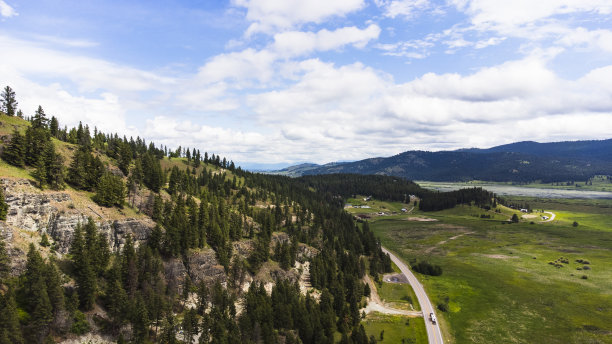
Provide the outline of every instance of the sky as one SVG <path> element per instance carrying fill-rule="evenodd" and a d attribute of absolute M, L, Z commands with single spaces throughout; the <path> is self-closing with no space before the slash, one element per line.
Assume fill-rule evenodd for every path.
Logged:
<path fill-rule="evenodd" d="M 472 147 L 484 148 L 524 140 L 543 142 L 612 138 L 612 2 L 608 0 L 447 0 L 274 0 L 186 1 L 0 0 L 0 85 L 14 88 L 21 110 L 31 116 L 40 104 L 48 115 L 55 115 L 62 125 L 75 126 L 81 121 L 106 132 L 142 138 L 173 148 L 182 145 L 225 156 L 244 167 L 280 166 L 304 162 L 324 163 L 393 155 L 408 150 L 444 150 Z"/>

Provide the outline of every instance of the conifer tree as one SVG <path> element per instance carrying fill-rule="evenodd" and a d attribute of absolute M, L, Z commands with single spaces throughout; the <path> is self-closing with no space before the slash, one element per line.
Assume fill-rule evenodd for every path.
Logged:
<path fill-rule="evenodd" d="M 9 116 L 13 116 L 16 114 L 18 102 L 16 100 L 16 95 L 10 86 L 6 86 L 3 90 L 1 97 L 1 106 L 0 110 L 7 114 Z"/>
<path fill-rule="evenodd" d="M 33 244 L 31 243 L 27 257 L 24 285 L 24 291 L 27 309 L 30 315 L 31 319 L 27 327 L 31 329 L 30 334 L 31 339 L 37 342 L 41 342 L 48 334 L 49 326 L 53 318 L 53 309 L 48 294 L 46 280 L 46 267 L 42 258 Z"/>
<path fill-rule="evenodd" d="M 79 298 L 80 306 L 85 310 L 91 309 L 95 300 L 96 288 L 96 276 L 91 261 L 91 255 L 87 250 L 86 242 L 83 237 L 81 225 L 79 224 L 75 229 L 72 243 L 70 249 L 70 253 L 72 256 L 72 263 L 74 268 L 77 291 Z"/>
<path fill-rule="evenodd" d="M 13 132 L 11 140 L 4 150 L 2 154 L 2 159 L 8 163 L 15 166 L 19 167 L 23 167 L 24 165 L 25 145 L 24 138 L 16 128 Z"/>
<path fill-rule="evenodd" d="M 52 116 L 50 121 L 49 126 L 51 136 L 58 138 L 59 130 L 59 123 L 56 117 L 54 116 Z"/>
<path fill-rule="evenodd" d="M 4 240 L 0 237 L 0 286 L 2 286 L 7 278 L 8 278 L 10 271 L 10 261 Z"/>
<path fill-rule="evenodd" d="M 5 201 L 5 196 L 2 187 L 0 187 L 0 219 L 1 221 L 5 221 L 7 217 L 8 205 Z"/>
<path fill-rule="evenodd" d="M 18 317 L 17 306 L 15 299 L 15 294 L 12 286 L 9 286 L 7 291 L 2 295 L 0 292 L 0 344 L 20 344 L 24 343 Z"/>
<path fill-rule="evenodd" d="M 38 160 L 35 171 L 34 171 L 33 175 L 35 179 L 39 184 L 39 188 L 44 189 L 44 188 L 47 184 L 47 167 L 44 159 L 41 155 Z"/>

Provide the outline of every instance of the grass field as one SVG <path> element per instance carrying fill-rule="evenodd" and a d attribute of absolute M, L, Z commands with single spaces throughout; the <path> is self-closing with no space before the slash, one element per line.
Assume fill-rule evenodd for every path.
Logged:
<path fill-rule="evenodd" d="M 364 327 L 368 336 L 374 336 L 378 343 L 427 343 L 427 336 L 424 323 L 422 318 L 410 318 L 401 316 L 389 315 L 385 315 L 378 313 L 374 313 L 367 316 L 363 322 Z M 382 341 L 381 339 L 382 332 Z"/>
<path fill-rule="evenodd" d="M 502 225 L 498 219 L 483 219 L 473 216 L 485 210 L 464 206 L 439 212 L 392 216 L 375 218 L 370 226 L 381 238 L 383 245 L 397 253 L 405 260 L 422 259 L 443 266 L 443 276 L 433 277 L 418 275 L 434 304 L 447 304 L 448 312 L 437 312 L 450 330 L 447 335 L 454 343 L 612 343 L 612 237 L 612 213 L 604 206 L 589 205 L 586 201 L 572 200 L 580 211 L 558 210 L 553 205 L 543 209 L 557 213 L 557 219 L 553 222 L 531 224 L 527 221 Z M 425 222 L 405 220 L 410 216 L 425 216 L 438 221 Z M 578 259 L 587 260 L 590 264 L 578 263 Z M 505 208 L 504 217 L 512 211 Z M 575 220 L 579 223 L 578 227 L 571 226 Z"/>
<path fill-rule="evenodd" d="M 391 283 L 381 282 L 380 288 L 378 284 L 377 287 L 378 293 L 380 297 L 385 303 L 394 308 L 409 310 L 421 310 L 415 294 L 409 284 Z"/>

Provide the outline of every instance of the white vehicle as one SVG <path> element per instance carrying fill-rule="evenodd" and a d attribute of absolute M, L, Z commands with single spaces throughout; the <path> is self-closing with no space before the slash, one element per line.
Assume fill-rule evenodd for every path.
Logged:
<path fill-rule="evenodd" d="M 433 324 L 436 324 L 436 317 L 434 313 L 430 313 L 430 319 Z"/>

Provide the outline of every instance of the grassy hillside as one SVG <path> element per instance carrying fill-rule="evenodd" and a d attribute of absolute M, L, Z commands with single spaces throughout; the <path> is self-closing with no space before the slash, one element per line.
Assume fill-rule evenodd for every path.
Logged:
<path fill-rule="evenodd" d="M 436 277 L 418 275 L 434 304 L 444 304 L 449 311 L 438 314 L 450 327 L 448 335 L 456 343 L 612 343 L 612 271 L 608 268 L 612 263 L 612 211 L 584 201 L 576 201 L 579 210 L 567 211 L 562 204 L 548 203 L 544 210 L 555 212 L 558 217 L 552 222 L 529 224 L 533 219 L 525 219 L 517 224 L 501 224 L 500 218 L 509 216 L 514 210 L 504 208 L 501 214 L 493 213 L 496 219 L 484 219 L 474 216 L 485 211 L 474 207 L 462 206 L 438 212 L 378 217 L 372 221 L 371 227 L 376 234 L 381 236 L 382 243 L 407 261 L 415 259 L 429 261 L 443 267 L 443 275 Z M 432 221 L 415 221 L 415 217 L 427 218 Z M 580 263 L 576 260 L 587 260 L 590 264 Z M 573 226 L 574 220 L 579 223 L 578 227 Z"/>

